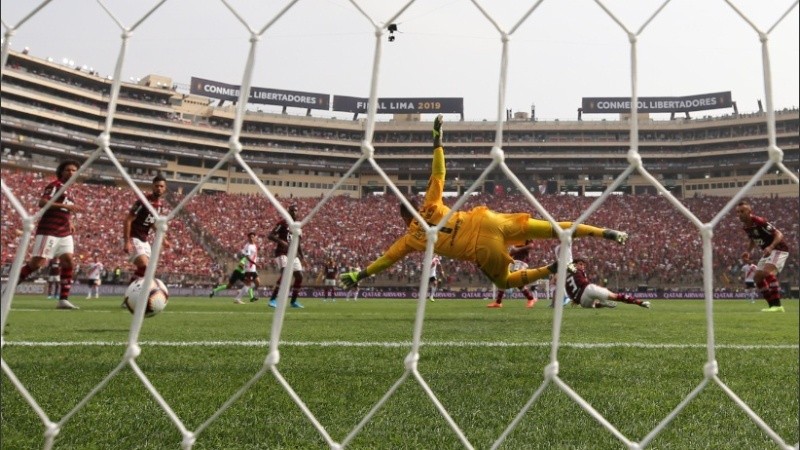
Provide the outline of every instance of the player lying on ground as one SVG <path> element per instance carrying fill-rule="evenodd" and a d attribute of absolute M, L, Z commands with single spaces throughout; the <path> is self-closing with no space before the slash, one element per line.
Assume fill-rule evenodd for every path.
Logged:
<path fill-rule="evenodd" d="M 616 301 L 640 306 L 646 308 L 650 308 L 650 302 L 637 299 L 627 294 L 615 293 L 603 287 L 590 282 L 585 272 L 587 265 L 587 261 L 581 258 L 577 258 L 567 268 L 567 277 L 565 283 L 565 289 L 567 294 L 573 303 L 579 304 L 582 308 L 601 308 L 605 307 L 612 308 L 616 307 Z"/>
<path fill-rule="evenodd" d="M 548 221 L 531 218 L 528 213 L 498 213 L 490 210 L 485 206 L 478 206 L 469 211 L 456 211 L 440 230 L 434 248 L 436 254 L 455 259 L 475 262 L 487 277 L 500 289 L 521 287 L 556 272 L 556 264 L 536 268 L 509 272 L 509 266 L 513 261 L 507 250 L 509 245 L 522 243 L 529 239 L 544 239 L 557 237 L 557 232 Z M 412 252 L 425 250 L 426 244 L 425 229 L 417 222 L 412 213 L 401 204 L 401 215 L 408 227 L 406 234 L 396 240 L 386 252 L 362 271 L 342 274 L 339 278 L 344 288 L 348 288 L 364 278 L 381 272 Z M 443 202 L 442 197 L 445 181 L 445 161 L 442 143 L 442 115 L 434 120 L 433 135 L 433 152 L 432 171 L 424 201 L 420 207 L 413 198 L 409 201 L 430 226 L 436 225 L 451 210 Z M 623 232 L 581 224 L 576 229 L 574 237 L 594 236 L 609 239 L 624 245 L 628 235 Z M 571 228 L 573 222 L 559 222 L 561 229 Z"/>

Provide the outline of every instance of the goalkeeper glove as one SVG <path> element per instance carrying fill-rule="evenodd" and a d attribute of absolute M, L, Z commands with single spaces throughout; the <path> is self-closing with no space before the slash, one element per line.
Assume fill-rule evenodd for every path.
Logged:
<path fill-rule="evenodd" d="M 432 132 L 433 136 L 433 144 L 434 148 L 442 147 L 442 132 L 443 116 L 440 114 L 435 118 Z"/>
<path fill-rule="evenodd" d="M 355 271 L 344 273 L 340 275 L 340 286 L 344 289 L 349 289 L 354 287 L 358 284 L 359 278 L 359 272 Z"/>

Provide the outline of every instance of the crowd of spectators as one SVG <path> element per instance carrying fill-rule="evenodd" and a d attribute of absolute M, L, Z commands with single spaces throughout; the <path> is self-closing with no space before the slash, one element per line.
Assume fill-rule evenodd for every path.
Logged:
<path fill-rule="evenodd" d="M 641 285 L 665 288 L 697 287 L 702 285 L 702 240 L 698 227 L 662 196 L 615 196 L 609 197 L 584 223 L 627 231 L 631 236 L 626 246 L 619 246 L 607 240 L 577 239 L 573 245 L 573 254 L 592 260 L 592 277 L 608 279 L 619 287 L 634 288 Z M 201 193 L 188 201 L 185 210 L 170 222 L 168 236 L 174 247 L 161 255 L 159 273 L 175 282 L 217 278 L 242 246 L 247 232 L 254 231 L 258 234 L 262 270 L 274 273 L 275 269 L 268 263 L 274 246 L 265 237 L 281 217 L 265 196 L 219 193 L 211 194 Z M 343 268 L 363 267 L 376 258 L 405 230 L 398 214 L 399 201 L 392 195 L 357 198 L 334 196 L 315 212 L 322 198 L 278 198 L 285 208 L 293 203 L 298 205 L 301 220 L 313 212 L 313 216 L 302 229 L 302 241 L 308 280 L 316 279 L 328 258 L 332 258 Z M 97 254 L 107 267 L 130 268 L 121 245 L 121 220 L 136 197 L 131 189 L 90 184 L 77 184 L 72 188 L 77 201 L 86 206 L 76 219 L 76 259 L 87 262 Z M 735 213 L 731 212 L 722 217 L 713 231 L 713 267 L 716 287 L 740 288 L 739 257 L 749 246 Z M 796 198 L 755 198 L 755 213 L 766 217 L 785 233 L 791 254 L 780 280 L 798 285 L 798 203 Z M 14 173 L 4 170 L 3 179 L 31 214 L 50 176 L 26 172 Z M 594 198 L 557 195 L 543 195 L 536 198 L 555 220 L 574 220 L 590 207 Z M 464 210 L 483 203 L 500 212 L 528 212 L 535 217 L 543 217 L 521 194 L 500 195 L 478 194 L 467 200 Z M 21 229 L 21 221 L 4 198 L 2 209 L 2 261 L 5 266 L 12 261 Z M 418 282 L 421 271 L 421 254 L 414 254 L 380 275 L 378 281 L 401 284 Z M 711 221 L 725 206 L 730 198 L 701 196 L 680 201 L 702 224 Z M 457 261 L 445 261 L 445 272 L 453 286 L 467 286 L 487 283 L 475 265 Z M 554 261 L 557 240 L 536 240 L 531 261 L 544 265 Z M 173 191 L 167 200 L 175 206 L 183 197 Z"/>
<path fill-rule="evenodd" d="M 118 267 L 123 271 L 121 281 L 126 281 L 133 266 L 128 262 L 128 255 L 123 252 L 122 237 L 123 220 L 136 198 L 133 189 L 114 186 L 76 183 L 69 188 L 76 202 L 83 210 L 75 216 L 75 258 L 79 267 L 78 280 L 82 277 L 80 267 L 92 261 L 96 255 L 108 270 L 112 271 Z M 159 275 L 169 282 L 179 282 L 194 278 L 208 278 L 213 272 L 213 260 L 194 237 L 193 231 L 188 228 L 185 221 L 174 220 L 169 223 L 168 236 L 173 248 L 161 254 Z M 52 179 L 54 175 L 29 172 L 14 172 L 2 170 L 2 178 L 30 215 L 38 211 L 38 202 L 44 188 Z M 12 263 L 22 231 L 21 217 L 12 209 L 10 202 L 4 198 L 2 204 L 2 221 L 0 228 L 2 235 L 2 262 L 4 266 Z M 149 188 L 143 189 L 146 194 Z"/>

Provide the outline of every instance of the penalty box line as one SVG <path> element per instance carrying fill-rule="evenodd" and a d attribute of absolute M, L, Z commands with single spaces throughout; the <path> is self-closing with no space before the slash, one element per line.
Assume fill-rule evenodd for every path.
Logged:
<path fill-rule="evenodd" d="M 701 344 L 640 343 L 613 342 L 609 343 L 561 343 L 559 348 L 582 349 L 628 348 L 649 349 L 705 349 L 707 345 Z M 142 341 L 137 344 L 143 347 L 268 347 L 270 341 L 260 340 L 253 341 Z M 280 346 L 299 347 L 364 347 L 405 348 L 413 346 L 411 341 L 392 342 L 312 341 L 281 341 Z M 550 348 L 553 344 L 549 342 L 515 343 L 507 342 L 452 341 L 422 342 L 422 347 L 446 347 L 499 348 L 532 347 Z M 6 347 L 123 347 L 128 346 L 127 342 L 117 341 L 67 341 L 63 342 L 49 341 L 7 341 L 3 342 Z M 717 344 L 715 349 L 752 350 L 800 350 L 800 344 L 764 344 L 760 345 L 746 344 Z"/>

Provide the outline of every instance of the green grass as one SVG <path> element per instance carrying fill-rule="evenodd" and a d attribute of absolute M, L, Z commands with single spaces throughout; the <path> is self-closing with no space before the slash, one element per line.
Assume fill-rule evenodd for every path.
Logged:
<path fill-rule="evenodd" d="M 560 378 L 632 441 L 639 441 L 703 381 L 707 335 L 703 301 L 655 301 L 651 311 L 624 304 L 613 310 L 565 309 L 559 354 Z M 553 311 L 541 303 L 529 311 L 513 299 L 502 310 L 487 310 L 483 301 L 456 301 L 427 303 L 418 371 L 475 448 L 489 448 L 544 381 L 543 370 L 549 361 Z M 403 374 L 417 308 L 414 301 L 380 300 L 328 303 L 304 299 L 306 309 L 286 311 L 278 369 L 335 441 L 340 442 Z M 237 306 L 225 298 L 173 298 L 164 314 L 145 320 L 140 337 L 142 352 L 136 362 L 189 430 L 195 430 L 264 365 L 274 312 L 262 302 Z M 21 296 L 15 299 L 8 320 L 2 357 L 55 423 L 121 362 L 132 316 L 119 308 L 119 299 L 77 300 L 81 311 L 57 311 L 48 299 Z M 762 302 L 720 301 L 715 304 L 715 352 L 721 380 L 790 445 L 798 443 L 798 332 L 798 301 L 785 301 L 786 314 L 761 314 Z M 179 449 L 182 435 L 127 366 L 63 427 L 55 442 L 57 449 Z M 195 449 L 324 449 L 327 445 L 270 371 L 197 437 Z M 652 441 L 650 449 L 740 448 L 770 449 L 779 447 L 715 384 L 711 383 Z M 350 445 L 356 449 L 457 449 L 464 448 L 413 376 L 408 378 Z M 550 384 L 504 443 L 502 449 L 619 449 L 625 446 L 554 384 Z M 44 443 L 42 422 L 4 374 L 2 378 L 0 442 L 3 449 L 41 448 Z M 102 342 L 109 345 L 44 346 L 21 343 Z M 618 344 L 603 347 L 578 344 Z"/>

